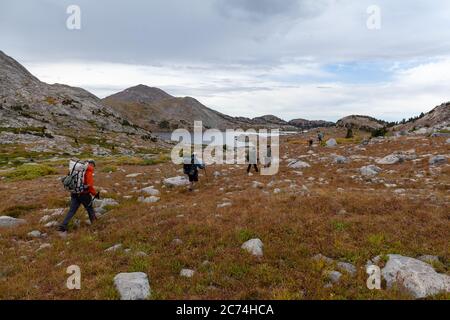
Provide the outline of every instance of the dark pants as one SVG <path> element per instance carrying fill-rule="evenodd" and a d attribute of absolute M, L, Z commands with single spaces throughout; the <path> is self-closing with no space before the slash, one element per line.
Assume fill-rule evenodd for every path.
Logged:
<path fill-rule="evenodd" d="M 252 165 L 257 173 L 258 172 L 259 172 L 257 164 L 249 164 L 247 169 L 247 173 L 249 173 L 251 169 Z"/>
<path fill-rule="evenodd" d="M 92 198 L 90 194 L 72 194 L 71 197 L 71 201 L 70 208 L 62 224 L 62 227 L 67 228 L 68 225 L 70 221 L 76 213 L 80 206 L 81 205 L 83 205 L 87 212 L 88 212 L 89 218 L 92 222 L 95 218 L 95 213 L 92 204 Z"/>

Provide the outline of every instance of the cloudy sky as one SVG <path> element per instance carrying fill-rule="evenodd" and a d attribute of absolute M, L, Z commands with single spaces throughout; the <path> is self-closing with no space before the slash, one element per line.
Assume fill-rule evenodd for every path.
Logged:
<path fill-rule="evenodd" d="M 274 114 L 287 120 L 297 118 L 336 120 L 349 114 L 365 114 L 388 120 L 398 120 L 427 111 L 437 105 L 450 100 L 450 1 L 446 0 L 216 0 L 69 0 L 0 0 L 0 49 L 23 64 L 43 81 L 63 83 L 82 87 L 102 97 L 140 83 L 161 88 L 175 96 L 193 96 L 211 108 L 230 115 L 252 117 L 267 114 Z M 81 10 L 81 30 L 69 30 L 66 25 L 69 15 L 66 11 L 69 5 L 78 5 Z M 380 9 L 381 20 L 377 20 L 373 5 Z M 374 29 L 378 22 L 380 29 Z"/>

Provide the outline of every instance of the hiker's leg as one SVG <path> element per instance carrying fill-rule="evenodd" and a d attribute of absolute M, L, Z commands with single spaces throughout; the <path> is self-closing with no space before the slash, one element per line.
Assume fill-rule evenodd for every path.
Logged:
<path fill-rule="evenodd" d="M 92 198 L 90 194 L 84 194 L 80 195 L 80 202 L 82 203 L 88 214 L 89 218 L 90 221 L 92 222 L 97 219 L 96 218 L 95 212 L 92 203 Z"/>
<path fill-rule="evenodd" d="M 253 165 L 249 164 L 247 168 L 247 173 L 249 173 L 251 169 L 251 166 Z"/>
<path fill-rule="evenodd" d="M 258 173 L 259 171 L 257 164 L 254 164 L 255 171 Z"/>
<path fill-rule="evenodd" d="M 71 202 L 69 210 L 61 226 L 62 228 L 67 229 L 67 227 L 70 221 L 76 213 L 80 205 L 81 204 L 77 195 L 72 194 L 71 197 Z"/>

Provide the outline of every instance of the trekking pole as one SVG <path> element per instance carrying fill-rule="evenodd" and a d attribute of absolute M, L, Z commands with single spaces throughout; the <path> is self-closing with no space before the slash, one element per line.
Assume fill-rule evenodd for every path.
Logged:
<path fill-rule="evenodd" d="M 92 206 L 94 202 L 95 199 L 99 199 L 100 197 L 100 192 L 97 192 L 97 193 L 92 199 L 89 205 L 90 206 Z"/>
<path fill-rule="evenodd" d="M 203 169 L 205 173 L 205 178 L 207 182 L 208 183 L 209 183 L 207 174 L 206 169 L 206 165 Z"/>

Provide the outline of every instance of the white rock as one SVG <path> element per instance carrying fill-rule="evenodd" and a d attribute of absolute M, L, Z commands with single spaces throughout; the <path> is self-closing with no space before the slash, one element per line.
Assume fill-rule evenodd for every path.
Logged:
<path fill-rule="evenodd" d="M 259 239 L 251 239 L 242 244 L 241 248 L 247 251 L 253 255 L 256 256 L 260 257 L 263 256 L 263 244 L 261 240 Z"/>
<path fill-rule="evenodd" d="M 389 259 L 382 271 L 382 275 L 386 281 L 388 289 L 395 285 L 403 288 L 416 298 L 423 298 L 443 292 L 450 292 L 450 276 L 444 274 L 440 274 L 435 271 L 432 266 L 422 261 L 408 257 L 394 254 L 388 255 Z"/>
<path fill-rule="evenodd" d="M 36 251 L 37 252 L 38 252 L 47 248 L 50 248 L 51 246 L 51 244 L 47 243 L 42 244 Z"/>
<path fill-rule="evenodd" d="M 345 164 L 349 162 L 349 159 L 343 156 L 335 156 L 334 161 L 337 164 Z"/>
<path fill-rule="evenodd" d="M 160 192 L 156 189 L 155 189 L 152 187 L 148 187 L 141 190 L 141 192 L 143 192 L 152 196 L 156 196 L 160 195 Z"/>
<path fill-rule="evenodd" d="M 168 187 L 176 187 L 189 185 L 189 180 L 184 176 L 176 176 L 178 177 L 174 177 L 168 178 L 163 180 L 164 185 Z"/>
<path fill-rule="evenodd" d="M 105 252 L 113 252 L 118 250 L 122 248 L 122 244 L 117 244 L 105 250 Z"/>
<path fill-rule="evenodd" d="M 307 168 L 311 167 L 308 163 L 300 160 L 292 160 L 288 165 L 289 168 L 296 169 L 300 169 Z"/>
<path fill-rule="evenodd" d="M 450 144 L 450 139 L 449 137 L 446 141 L 446 144 Z"/>
<path fill-rule="evenodd" d="M 436 155 L 438 156 L 434 156 L 429 159 L 429 164 L 433 166 L 435 165 L 439 165 L 443 164 L 447 162 L 447 158 L 443 155 Z"/>
<path fill-rule="evenodd" d="M 17 219 L 12 217 L 6 216 L 0 216 L 0 227 L 7 228 L 14 227 L 25 223 L 26 221 L 22 219 Z"/>
<path fill-rule="evenodd" d="M 378 174 L 382 171 L 382 169 L 374 165 L 370 165 L 362 167 L 361 166 L 360 171 L 361 175 L 366 176 L 374 176 Z"/>
<path fill-rule="evenodd" d="M 141 173 L 132 173 L 134 174 L 130 174 L 126 175 L 126 178 L 135 178 L 143 174 Z"/>
<path fill-rule="evenodd" d="M 40 231 L 36 230 L 29 232 L 27 235 L 32 238 L 39 238 L 43 235 L 42 234 Z"/>
<path fill-rule="evenodd" d="M 327 147 L 333 147 L 337 146 L 337 142 L 336 140 L 332 138 L 333 139 L 329 139 L 326 143 Z"/>
<path fill-rule="evenodd" d="M 333 271 L 327 272 L 327 276 L 332 283 L 338 283 L 341 277 L 342 277 L 342 273 L 339 272 L 334 270 Z"/>
<path fill-rule="evenodd" d="M 279 188 L 275 188 L 273 192 L 275 193 L 273 194 L 277 194 L 281 193 L 281 189 Z"/>
<path fill-rule="evenodd" d="M 253 181 L 252 186 L 253 188 L 257 188 L 262 189 L 264 186 L 264 184 L 260 182 L 256 181 Z"/>
<path fill-rule="evenodd" d="M 230 206 L 232 206 L 232 203 L 230 202 L 225 202 L 220 204 L 219 205 L 218 203 L 217 208 L 222 208 Z"/>
<path fill-rule="evenodd" d="M 114 284 L 121 297 L 121 300 L 144 300 L 148 298 L 151 294 L 149 282 L 148 278 L 146 274 L 141 272 L 135 272 L 133 273 L 120 273 L 114 277 Z"/>
<path fill-rule="evenodd" d="M 395 155 L 391 154 L 381 159 L 377 159 L 375 162 L 378 164 L 385 165 L 389 165 L 396 164 L 402 161 L 401 158 Z"/>
<path fill-rule="evenodd" d="M 46 223 L 51 219 L 53 218 L 49 215 L 45 215 L 40 219 L 40 223 L 44 223 L 42 224 Z"/>
<path fill-rule="evenodd" d="M 159 201 L 161 199 L 158 197 L 152 196 L 150 197 L 140 197 L 138 198 L 138 202 L 147 203 L 155 203 Z"/>
<path fill-rule="evenodd" d="M 51 228 L 59 226 L 59 222 L 55 221 L 51 221 L 47 223 L 43 226 L 46 228 Z"/>
<path fill-rule="evenodd" d="M 195 272 L 194 270 L 188 269 L 182 269 L 180 272 L 180 276 L 190 278 L 194 276 Z"/>
<path fill-rule="evenodd" d="M 356 267 L 352 264 L 347 262 L 338 262 L 337 265 L 338 268 L 342 271 L 346 272 L 351 275 L 353 276 L 356 275 L 357 269 L 356 271 Z"/>

